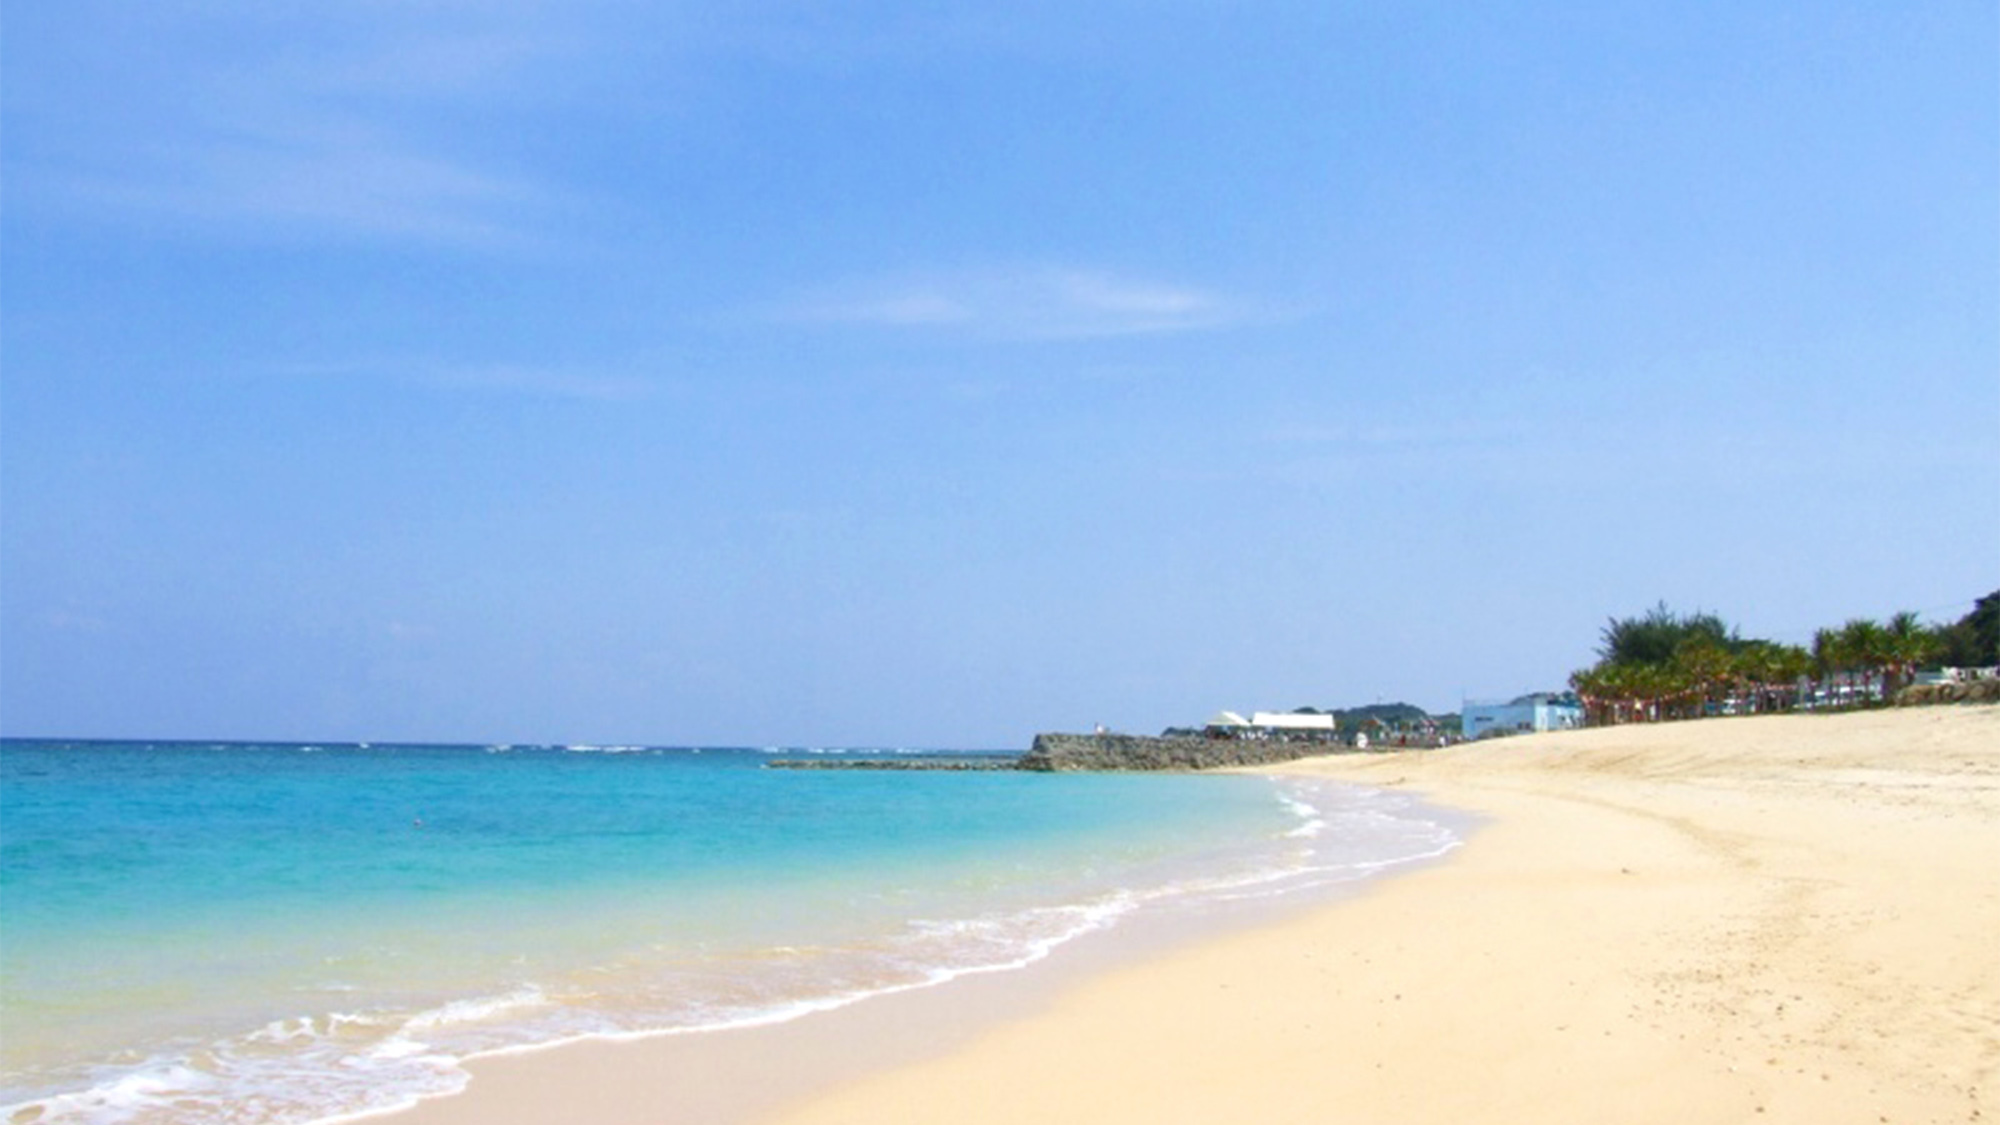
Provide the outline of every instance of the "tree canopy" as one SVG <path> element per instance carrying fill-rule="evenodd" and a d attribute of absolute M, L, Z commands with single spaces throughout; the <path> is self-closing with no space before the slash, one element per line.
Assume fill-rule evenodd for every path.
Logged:
<path fill-rule="evenodd" d="M 1597 664 L 1572 674 L 1570 683 L 1589 705 L 1618 714 L 1632 713 L 1659 719 L 1705 713 L 1714 702 L 1733 696 L 1754 709 L 1788 705 L 1786 689 L 1813 675 L 1873 677 L 1885 698 L 1924 665 L 1989 666 L 2000 663 L 2000 590 L 1979 599 L 1971 613 L 1951 626 L 1927 626 L 1914 611 L 1898 613 L 1885 622 L 1863 617 L 1815 631 L 1810 648 L 1742 637 L 1736 628 L 1710 612 L 1675 613 L 1663 600 L 1641 616 L 1609 619 L 1600 636 Z"/>
<path fill-rule="evenodd" d="M 2000 665 L 2000 589 L 1975 601 L 1973 610 L 1957 622 L 1940 630 L 1943 649 L 1940 659 L 1946 664 L 1961 667 L 1982 667 Z"/>
<path fill-rule="evenodd" d="M 1678 616 L 1662 601 L 1641 617 L 1610 619 L 1602 632 L 1598 651 L 1601 661 L 1616 664 L 1659 665 L 1669 663 L 1682 646 L 1691 642 L 1703 642 L 1726 651 L 1733 651 L 1743 644 L 1734 629 L 1712 613 L 1700 612 Z"/>

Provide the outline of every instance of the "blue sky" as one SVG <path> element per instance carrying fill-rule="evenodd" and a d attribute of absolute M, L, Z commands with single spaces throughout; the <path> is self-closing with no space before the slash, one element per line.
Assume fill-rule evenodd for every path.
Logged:
<path fill-rule="evenodd" d="M 1950 621 L 2000 583 L 2000 25 L 1992 3 L 997 3 L 931 5 L 484 0 L 272 4 L 11 4 L 0 50 L 0 730 L 10 735 L 1022 746 L 1037 729 L 1153 729 L 1235 709 L 1407 700 L 1434 709 L 1551 686 L 1588 661 L 1603 620 L 1666 600 L 1787 641 L 1849 617 L 1914 609 Z"/>

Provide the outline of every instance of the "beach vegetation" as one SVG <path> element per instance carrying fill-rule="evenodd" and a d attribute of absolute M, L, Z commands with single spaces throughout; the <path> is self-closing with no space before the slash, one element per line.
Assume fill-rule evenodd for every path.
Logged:
<path fill-rule="evenodd" d="M 1899 612 L 1885 621 L 1861 617 L 1814 631 L 1809 647 L 1742 637 L 1738 629 L 1711 612 L 1676 613 L 1663 601 L 1641 615 L 1610 619 L 1601 632 L 1596 664 L 1573 673 L 1569 682 L 1584 704 L 1587 724 L 1651 721 L 1810 707 L 1884 704 L 1915 679 L 1917 669 L 1942 664 L 1954 667 L 1990 667 L 2000 662 L 2000 590 L 1976 601 L 1973 612 L 1952 625 L 1927 625 L 1916 612 Z"/>
<path fill-rule="evenodd" d="M 1659 666 L 1669 663 L 1682 646 L 1691 642 L 1701 642 L 1728 651 L 1740 646 L 1742 642 L 1734 629 L 1712 613 L 1676 614 L 1662 601 L 1646 613 L 1638 617 L 1610 619 L 1602 632 L 1598 653 L 1602 662 L 1622 665 Z"/>
<path fill-rule="evenodd" d="M 1939 630 L 1940 651 L 1938 659 L 1942 665 L 1954 667 L 1991 667 L 2000 664 L 2000 589 L 1975 601 L 1973 610 L 1958 621 Z"/>

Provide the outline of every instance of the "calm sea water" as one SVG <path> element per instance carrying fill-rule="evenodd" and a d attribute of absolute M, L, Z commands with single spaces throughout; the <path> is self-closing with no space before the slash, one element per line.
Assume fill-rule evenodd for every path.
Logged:
<path fill-rule="evenodd" d="M 777 1021 L 873 995 L 1029 964 L 1076 937 L 1138 913 L 1248 896 L 1298 895 L 1450 849 L 1458 837 L 1443 818 L 1406 798 L 1325 783 L 1238 776 L 793 771 L 762 768 L 773 752 L 741 749 L 8 742 L 0 742 L 0 1118 L 12 1122 L 304 1122 L 400 1105 L 462 1087 L 464 1058 L 580 1037 L 647 1036 Z"/>

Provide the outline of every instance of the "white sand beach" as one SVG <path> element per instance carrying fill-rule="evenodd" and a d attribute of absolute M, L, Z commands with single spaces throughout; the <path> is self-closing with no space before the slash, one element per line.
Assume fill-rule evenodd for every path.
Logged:
<path fill-rule="evenodd" d="M 410 1124 L 577 1121 L 651 1123 L 750 1119 L 798 1125 L 895 1122 L 1675 1122 L 1963 1122 L 2000 1119 L 2000 706 L 1733 719 L 1533 736 L 1442 750 L 1320 759 L 1279 767 L 1412 791 L 1490 819 L 1445 862 L 1382 881 L 1367 894 L 1274 924 L 1103 964 L 1082 953 L 1068 972 L 999 974 L 751 1032 L 558 1049 L 475 1064 L 471 1090 L 396 1118 Z"/>

